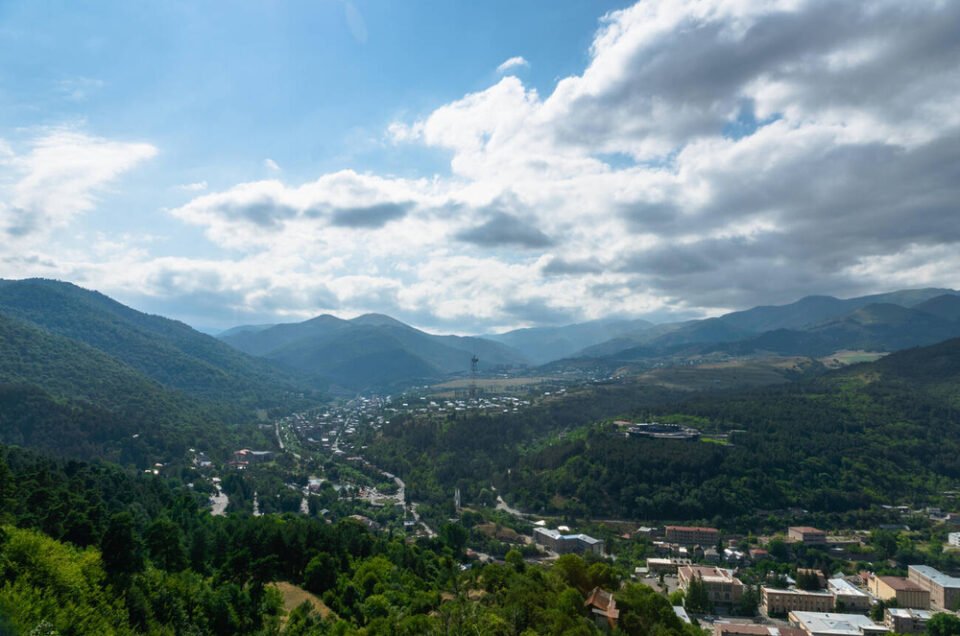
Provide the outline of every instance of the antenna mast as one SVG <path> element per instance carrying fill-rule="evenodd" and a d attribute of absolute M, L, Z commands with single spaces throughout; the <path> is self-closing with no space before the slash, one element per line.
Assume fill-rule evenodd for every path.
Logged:
<path fill-rule="evenodd" d="M 479 357 L 474 353 L 471 358 L 471 377 L 469 393 L 469 397 L 472 399 L 476 399 L 478 394 L 477 385 L 477 380 Z"/>

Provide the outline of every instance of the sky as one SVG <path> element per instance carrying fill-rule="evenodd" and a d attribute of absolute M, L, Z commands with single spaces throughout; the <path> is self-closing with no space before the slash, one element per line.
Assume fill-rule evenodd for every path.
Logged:
<path fill-rule="evenodd" d="M 349 318 L 367 312 L 385 313 L 433 332 L 482 333 L 619 316 L 666 321 L 792 301 L 809 294 L 855 295 L 912 287 L 960 287 L 960 2 L 949 0 L 842 2 L 822 0 L 554 0 L 459 2 L 424 0 L 194 1 L 73 3 L 0 0 L 0 278 L 49 277 L 101 291 L 138 309 L 172 317 L 209 331 L 247 324 L 299 321 L 325 312 Z"/>

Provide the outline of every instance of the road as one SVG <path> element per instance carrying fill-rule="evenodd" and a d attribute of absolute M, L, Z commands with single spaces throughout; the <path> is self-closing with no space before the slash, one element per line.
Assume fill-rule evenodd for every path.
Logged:
<path fill-rule="evenodd" d="M 512 515 L 522 519 L 526 519 L 532 515 L 526 514 L 515 508 L 510 507 L 503 499 L 502 496 L 498 495 L 497 500 L 496 509 L 499 510 L 504 511 Z"/>
<path fill-rule="evenodd" d="M 216 485 L 217 493 L 210 496 L 211 510 L 211 515 L 216 516 L 225 516 L 227 508 L 229 504 L 229 498 L 223 491 L 219 483 L 214 485 Z"/>

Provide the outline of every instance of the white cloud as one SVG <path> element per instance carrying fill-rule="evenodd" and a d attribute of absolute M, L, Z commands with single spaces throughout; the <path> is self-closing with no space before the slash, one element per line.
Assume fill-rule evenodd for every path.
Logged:
<path fill-rule="evenodd" d="M 530 67 L 529 62 L 521 56 L 515 56 L 506 60 L 498 66 L 496 70 L 498 74 L 504 74 L 517 69 Z"/>
<path fill-rule="evenodd" d="M 960 253 L 960 226 L 955 222 L 960 188 L 960 44 L 949 27 L 960 20 L 960 3 L 838 3 L 823 0 L 647 0 L 603 18 L 582 73 L 564 78 L 544 96 L 512 74 L 412 119 L 390 123 L 384 134 L 393 142 L 442 149 L 450 154 L 451 176 L 416 179 L 343 170 L 299 184 L 282 181 L 274 162 L 263 162 L 275 177 L 200 194 L 171 214 L 202 229 L 213 242 L 235 252 L 225 259 L 146 258 L 132 250 L 110 269 L 71 255 L 73 270 L 131 293 L 141 285 L 146 296 L 196 308 L 220 302 L 242 320 L 273 316 L 304 317 L 323 311 L 384 311 L 423 325 L 463 331 L 592 318 L 614 313 L 701 312 L 790 300 L 807 293 L 857 293 L 915 284 L 958 286 L 952 253 Z"/>
<path fill-rule="evenodd" d="M 266 158 L 263 163 L 264 167 L 271 173 L 277 173 L 281 172 L 281 168 L 274 160 L 270 158 Z"/>
<path fill-rule="evenodd" d="M 121 142 L 95 137 L 71 129 L 55 129 L 27 142 L 29 150 L 22 154 L 8 154 L 0 160 L 6 174 L 0 178 L 0 230 L 10 238 L 42 235 L 51 229 L 65 225 L 77 215 L 90 210 L 96 205 L 97 195 L 120 176 L 143 161 L 156 155 L 157 149 L 149 143 Z"/>
<path fill-rule="evenodd" d="M 208 189 L 208 183 L 206 180 L 202 180 L 202 181 L 178 185 L 174 189 L 185 192 L 191 192 L 195 193 L 204 191 Z"/>

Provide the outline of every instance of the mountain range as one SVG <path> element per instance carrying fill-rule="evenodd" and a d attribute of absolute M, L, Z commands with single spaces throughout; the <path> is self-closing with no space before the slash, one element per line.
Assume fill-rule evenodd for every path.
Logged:
<path fill-rule="evenodd" d="M 960 335 L 960 294 L 952 289 L 932 289 L 909 290 L 842 300 L 826 296 L 810 296 L 788 305 L 759 307 L 714 318 L 655 326 L 626 334 L 580 351 L 576 356 L 611 361 L 626 361 L 681 354 L 692 355 L 719 352 L 737 356 L 759 354 L 821 357 L 843 349 L 888 352 L 910 347 L 931 344 Z"/>
<path fill-rule="evenodd" d="M 300 323 L 235 328 L 218 336 L 225 342 L 245 353 L 266 358 L 317 380 L 352 391 L 376 388 L 388 388 L 434 380 L 451 375 L 471 373 L 471 358 L 479 357 L 479 368 L 485 372 L 526 364 L 528 360 L 518 351 L 503 344 L 482 338 L 429 334 L 382 314 L 366 314 L 347 321 L 326 314 Z"/>
<path fill-rule="evenodd" d="M 404 386 L 468 372 L 472 355 L 480 357 L 480 370 L 487 373 L 509 367 L 551 365 L 551 369 L 570 364 L 600 363 L 608 365 L 713 354 L 732 356 L 774 355 L 822 357 L 843 349 L 888 352 L 960 336 L 960 293 L 949 289 L 928 288 L 842 299 L 826 296 L 810 296 L 782 306 L 762 306 L 705 319 L 662 324 L 640 320 L 606 319 L 557 327 L 536 327 L 474 337 L 441 336 L 429 334 L 384 315 L 368 314 L 349 320 L 324 315 L 296 324 L 238 326 L 217 336 L 247 354 L 265 357 L 316 381 L 351 390 Z"/>
<path fill-rule="evenodd" d="M 179 455 L 189 446 L 203 444 L 212 452 L 223 451 L 230 440 L 246 433 L 243 424 L 256 422 L 256 410 L 295 404 L 313 390 L 269 361 L 244 354 L 182 323 L 138 312 L 99 293 L 58 281 L 29 279 L 16 281 L 0 280 L 0 442 L 22 444 L 82 456 L 106 457 L 138 465 Z"/>

